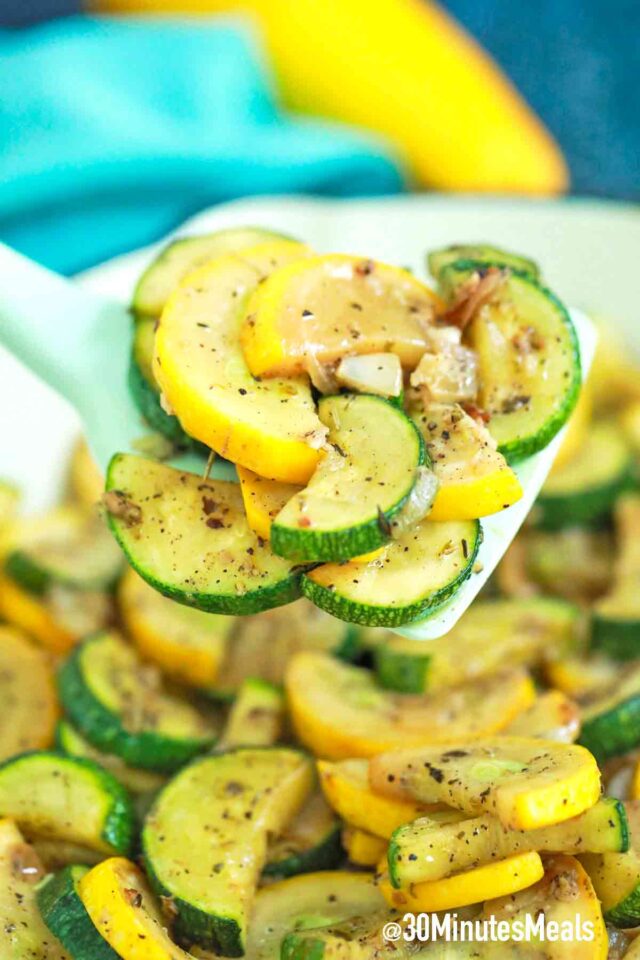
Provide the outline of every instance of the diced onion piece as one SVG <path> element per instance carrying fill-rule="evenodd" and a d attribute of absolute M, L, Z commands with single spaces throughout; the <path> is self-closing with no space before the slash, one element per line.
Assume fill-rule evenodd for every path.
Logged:
<path fill-rule="evenodd" d="M 336 371 L 336 379 L 343 386 L 361 392 L 390 397 L 397 397 L 401 394 L 403 384 L 401 363 L 399 358 L 396 354 L 388 353 L 376 353 L 367 355 L 343 357 Z"/>

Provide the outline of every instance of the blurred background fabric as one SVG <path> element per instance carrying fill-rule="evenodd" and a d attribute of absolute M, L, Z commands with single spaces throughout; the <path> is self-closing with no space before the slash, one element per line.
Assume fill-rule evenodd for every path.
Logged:
<path fill-rule="evenodd" d="M 389 193 L 419 185 L 440 189 L 475 189 L 474 162 L 477 157 L 479 189 L 553 194 L 563 191 L 562 156 L 567 160 L 573 193 L 637 200 L 640 196 L 640 115 L 636 99 L 640 5 L 636 0 L 542 0 L 535 4 L 514 4 L 509 0 L 448 0 L 442 5 L 469 31 L 469 38 L 429 0 L 423 0 L 425 39 L 436 69 L 449 70 L 451 82 L 429 87 L 431 64 L 419 63 L 421 38 L 414 39 L 415 11 L 406 0 L 330 0 L 298 0 L 294 7 L 271 0 L 258 24 L 239 19 L 127 19 L 80 16 L 81 0 L 0 0 L 0 165 L 0 239 L 57 270 L 70 273 L 158 238 L 202 207 L 235 197 L 263 193 L 313 193 L 343 196 Z M 91 0 L 94 8 L 143 10 L 224 10 L 225 0 Z M 369 8 L 377 26 L 364 22 L 362 46 L 353 42 L 353 20 Z M 537 155 L 547 150 L 551 166 L 536 172 Z M 492 153 L 501 154 L 502 169 L 491 170 Z M 447 89 L 464 114 L 449 108 Z M 518 168 L 531 162 L 533 181 Z M 315 42 L 325 61 L 306 48 Z"/>

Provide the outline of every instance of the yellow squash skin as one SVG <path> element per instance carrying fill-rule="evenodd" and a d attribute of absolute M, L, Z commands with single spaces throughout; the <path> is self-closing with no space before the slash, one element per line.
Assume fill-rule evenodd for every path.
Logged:
<path fill-rule="evenodd" d="M 244 360 L 239 340 L 244 301 L 252 289 L 270 270 L 306 255 L 308 251 L 304 245 L 290 241 L 274 241 L 243 250 L 241 254 L 220 257 L 186 277 L 170 298 L 163 312 L 156 332 L 153 371 L 164 395 L 185 431 L 223 456 L 264 476 L 289 483 L 305 483 L 317 465 L 325 429 L 317 417 L 308 383 L 305 379 L 257 382 L 251 375 Z"/>
<path fill-rule="evenodd" d="M 376 131 L 390 139 L 418 182 L 444 190 L 503 192 L 546 195 L 565 191 L 569 174 L 562 154 L 550 134 L 488 54 L 433 0 L 318 0 L 162 0 L 93 0 L 93 5 L 110 11 L 183 12 L 206 15 L 237 9 L 253 13 L 262 29 L 285 103 L 297 110 L 328 117 Z"/>
<path fill-rule="evenodd" d="M 387 844 L 385 840 L 373 834 L 347 825 L 342 832 L 342 844 L 347 853 L 350 862 L 360 867 L 375 867 L 386 852 Z"/>
<path fill-rule="evenodd" d="M 390 883 L 386 872 L 386 861 L 382 860 L 379 887 L 388 904 L 395 909 L 419 913 L 452 909 L 515 893 L 537 883 L 544 875 L 543 864 L 538 852 L 527 852 L 456 874 L 441 880 L 413 884 L 407 889 L 394 889 Z"/>
<path fill-rule="evenodd" d="M 133 863 L 123 858 L 110 858 L 97 865 L 82 878 L 79 885 L 80 896 L 89 915 L 102 936 L 123 960 L 192 960 L 191 956 L 171 941 L 166 931 L 167 924 L 141 870 Z"/>
<path fill-rule="evenodd" d="M 41 645 L 55 655 L 64 655 L 73 647 L 78 638 L 71 631 L 57 623 L 41 597 L 32 596 L 7 577 L 0 575 L 0 615 L 10 623 L 23 630 L 35 639 Z"/>
<path fill-rule="evenodd" d="M 370 833 L 382 839 L 389 839 L 397 828 L 418 818 L 435 809 L 434 805 L 424 805 L 405 799 L 388 797 L 373 791 L 369 785 L 368 772 L 368 762 L 364 759 L 350 759 L 335 763 L 319 760 L 317 766 L 321 787 L 328 802 L 341 819 L 353 828 Z"/>
<path fill-rule="evenodd" d="M 47 655 L 33 645 L 20 632 L 9 627 L 0 626 L 0 700 L 3 712 L 0 722 L 0 762 L 10 757 L 28 750 L 45 749 L 51 744 L 58 715 L 57 697 L 53 671 Z"/>
<path fill-rule="evenodd" d="M 267 479 L 244 467 L 238 465 L 237 470 L 247 521 L 252 530 L 264 540 L 269 540 L 272 522 L 288 500 L 302 489 L 300 485 L 285 483 Z"/>

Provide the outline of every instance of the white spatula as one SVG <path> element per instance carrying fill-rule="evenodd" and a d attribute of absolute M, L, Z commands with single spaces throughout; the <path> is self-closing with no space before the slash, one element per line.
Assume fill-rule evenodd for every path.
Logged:
<path fill-rule="evenodd" d="M 88 293 L 75 284 L 39 266 L 0 244 L 0 341 L 41 378 L 66 398 L 77 410 L 82 420 L 91 450 L 98 464 L 105 469 L 113 453 L 135 450 L 135 441 L 148 432 L 130 398 L 126 382 L 130 347 L 131 319 L 126 306 Z M 427 640 L 446 634 L 466 609 L 497 565 L 527 514 L 549 471 L 562 439 L 562 432 L 547 448 L 516 468 L 525 494 L 519 502 L 501 513 L 483 520 L 484 541 L 480 549 L 476 571 L 446 606 L 430 617 L 399 631 L 411 637 Z M 593 326 L 584 314 L 572 310 L 571 315 L 579 336 L 583 373 L 589 370 L 597 337 Z M 205 460 L 188 453 L 171 462 L 181 469 L 202 473 L 205 468 Z M 229 466 L 215 464 L 211 475 L 229 479 Z M 18 411 L 4 414 L 19 417 Z"/>

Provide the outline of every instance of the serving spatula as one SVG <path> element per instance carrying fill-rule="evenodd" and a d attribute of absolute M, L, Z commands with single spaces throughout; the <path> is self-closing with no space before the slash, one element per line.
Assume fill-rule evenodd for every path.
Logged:
<path fill-rule="evenodd" d="M 127 384 L 132 319 L 124 302 L 102 298 L 36 264 L 8 248 L 0 244 L 0 341 L 22 362 L 69 401 L 80 415 L 92 454 L 100 467 L 105 469 L 114 452 L 136 451 L 137 443 L 148 431 L 130 397 Z M 447 633 L 476 596 L 500 560 L 531 507 L 549 471 L 562 440 L 562 431 L 545 449 L 515 468 L 523 489 L 523 498 L 507 510 L 482 520 L 484 536 L 474 573 L 448 603 L 429 618 L 397 631 L 414 638 L 428 640 Z M 595 329 L 585 314 L 574 310 L 570 312 L 578 334 L 584 375 L 591 364 L 596 341 Z M 187 453 L 170 462 L 179 469 L 200 473 L 206 470 L 206 459 Z M 214 463 L 210 476 L 229 479 L 231 468 L 225 463 Z M 19 416 L 19 411 L 5 412 L 7 416 Z"/>

